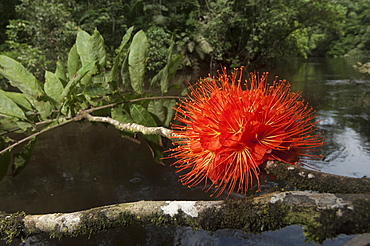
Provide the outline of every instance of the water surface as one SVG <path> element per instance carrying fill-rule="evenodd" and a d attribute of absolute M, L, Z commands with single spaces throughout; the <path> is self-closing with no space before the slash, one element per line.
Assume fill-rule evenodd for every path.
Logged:
<path fill-rule="evenodd" d="M 324 131 L 324 135 L 326 143 L 323 149 L 324 160 L 312 162 L 324 172 L 347 176 L 356 177 L 370 176 L 370 129 L 369 125 L 370 113 L 370 77 L 356 71 L 352 66 L 357 61 L 348 59 L 311 59 L 303 63 L 299 60 L 292 60 L 271 73 L 279 74 L 279 77 L 286 79 L 292 83 L 292 90 L 298 91 L 302 91 L 302 95 L 317 112 L 320 129 Z"/>

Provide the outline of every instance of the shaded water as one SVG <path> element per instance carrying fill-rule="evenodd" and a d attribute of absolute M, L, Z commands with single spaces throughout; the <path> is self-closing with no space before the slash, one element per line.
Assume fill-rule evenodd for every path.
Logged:
<path fill-rule="evenodd" d="M 112 127 L 107 128 L 102 125 L 94 125 L 87 123 L 74 123 L 45 134 L 39 139 L 29 165 L 21 173 L 14 177 L 8 177 L 0 182 L 0 211 L 14 212 L 22 210 L 31 213 L 69 212 L 99 206 L 123 202 L 143 200 L 211 200 L 211 198 L 199 188 L 189 189 L 178 183 L 174 168 L 157 164 L 152 160 L 149 149 L 143 144 L 138 145 L 120 137 L 119 133 Z M 360 73 L 356 72 L 351 66 L 355 61 L 340 59 L 312 59 L 307 61 L 294 60 L 281 64 L 278 69 L 271 70 L 270 75 L 286 79 L 291 82 L 293 90 L 303 90 L 303 96 L 318 112 L 318 116 L 321 120 L 320 127 L 324 130 L 327 143 L 323 151 L 327 159 L 313 163 L 320 169 L 326 172 L 355 177 L 370 176 L 370 132 L 369 128 L 370 106 L 370 86 Z M 200 230 L 194 232 L 188 228 L 160 228 L 151 225 L 142 227 L 132 227 L 112 230 L 94 235 L 74 238 L 52 239 L 42 235 L 29 238 L 25 243 L 16 240 L 12 245 L 304 245 L 304 239 L 301 226 L 290 226 L 278 231 L 254 235 L 232 230 L 219 230 L 213 234 Z M 342 245 L 352 237 L 343 235 L 333 240 L 327 240 L 324 245 Z M 275 184 L 270 181 L 262 185 L 267 187 Z"/>

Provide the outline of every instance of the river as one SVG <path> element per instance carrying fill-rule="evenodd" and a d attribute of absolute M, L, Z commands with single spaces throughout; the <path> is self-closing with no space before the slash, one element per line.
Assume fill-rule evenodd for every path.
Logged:
<path fill-rule="evenodd" d="M 70 212 L 110 204 L 143 200 L 213 200 L 199 187 L 190 189 L 181 185 L 173 167 L 158 164 L 153 161 L 149 150 L 145 144 L 137 144 L 122 138 L 116 128 L 86 123 L 74 123 L 47 133 L 39 138 L 30 162 L 24 170 L 14 177 L 6 177 L 0 183 L 0 211 L 12 212 L 21 211 L 34 214 L 60 212 Z M 272 68 L 264 68 L 259 71 L 270 71 L 270 77 L 278 76 L 291 82 L 293 91 L 302 90 L 302 95 L 317 112 L 320 128 L 324 133 L 326 144 L 322 151 L 325 159 L 311 163 L 317 168 L 325 172 L 354 177 L 370 176 L 370 80 L 351 67 L 357 61 L 346 59 L 312 59 L 306 60 L 292 59 Z M 265 232 L 259 235 L 248 234 L 233 230 L 221 230 L 211 233 L 200 230 L 193 231 L 189 228 L 170 227 L 166 229 L 150 225 L 142 227 L 137 226 L 121 229 L 115 229 L 89 236 L 87 235 L 74 238 L 50 239 L 44 235 L 39 235 L 28 238 L 24 243 L 17 239 L 10 245 L 227 245 L 304 245 L 304 238 L 301 226 L 290 226 L 274 232 Z M 342 245 L 354 236 L 341 235 L 333 240 L 325 240 L 324 245 Z M 6 245 L 3 241 L 0 245 Z"/>

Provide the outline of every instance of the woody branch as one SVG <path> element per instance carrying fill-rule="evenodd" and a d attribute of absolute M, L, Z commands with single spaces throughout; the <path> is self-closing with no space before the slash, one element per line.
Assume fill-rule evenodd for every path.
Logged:
<path fill-rule="evenodd" d="M 269 230 L 276 230 L 292 224 L 306 225 L 306 235 L 308 240 L 316 239 L 319 243 L 327 238 L 334 237 L 342 233 L 351 234 L 370 232 L 370 221 L 366 215 L 370 205 L 370 194 L 354 195 L 303 192 L 299 191 L 269 193 L 264 195 L 223 201 L 143 201 L 106 206 L 70 213 L 61 213 L 37 215 L 27 215 L 23 213 L 8 214 L 0 213 L 0 238 L 10 241 L 17 237 L 21 238 L 40 233 L 46 233 L 53 237 L 70 237 L 85 234 L 89 234 L 115 227 L 124 227 L 132 225 L 154 224 L 164 226 L 172 225 L 189 226 L 210 231 L 226 228 L 242 230 L 249 233 L 258 233 Z"/>

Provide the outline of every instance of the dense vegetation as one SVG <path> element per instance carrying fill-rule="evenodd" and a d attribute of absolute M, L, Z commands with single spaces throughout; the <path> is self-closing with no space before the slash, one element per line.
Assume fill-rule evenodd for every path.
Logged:
<path fill-rule="evenodd" d="M 136 30 L 144 30 L 148 38 L 148 69 L 154 71 L 160 69 L 165 64 L 167 49 L 173 37 L 175 40 L 175 51 L 186 56 L 182 65 L 197 68 L 202 64 L 213 66 L 221 63 L 232 66 L 247 65 L 252 62 L 263 63 L 272 58 L 322 56 L 366 56 L 370 55 L 370 31 L 368 27 L 370 23 L 370 0 L 337 0 L 333 1 L 313 0 L 267 0 L 240 0 L 236 1 L 222 0 L 181 0 L 167 1 L 145 0 L 112 0 L 108 1 L 60 0 L 20 0 L 16 1 L 4 0 L 0 5 L 0 12 L 2 19 L 0 30 L 1 51 L 19 61 L 38 75 L 43 73 L 44 69 L 51 69 L 55 67 L 57 59 L 66 60 L 66 56 L 75 39 L 78 27 L 91 33 L 96 28 L 105 39 L 109 53 L 120 44 L 120 39 L 129 27 L 134 26 Z"/>

